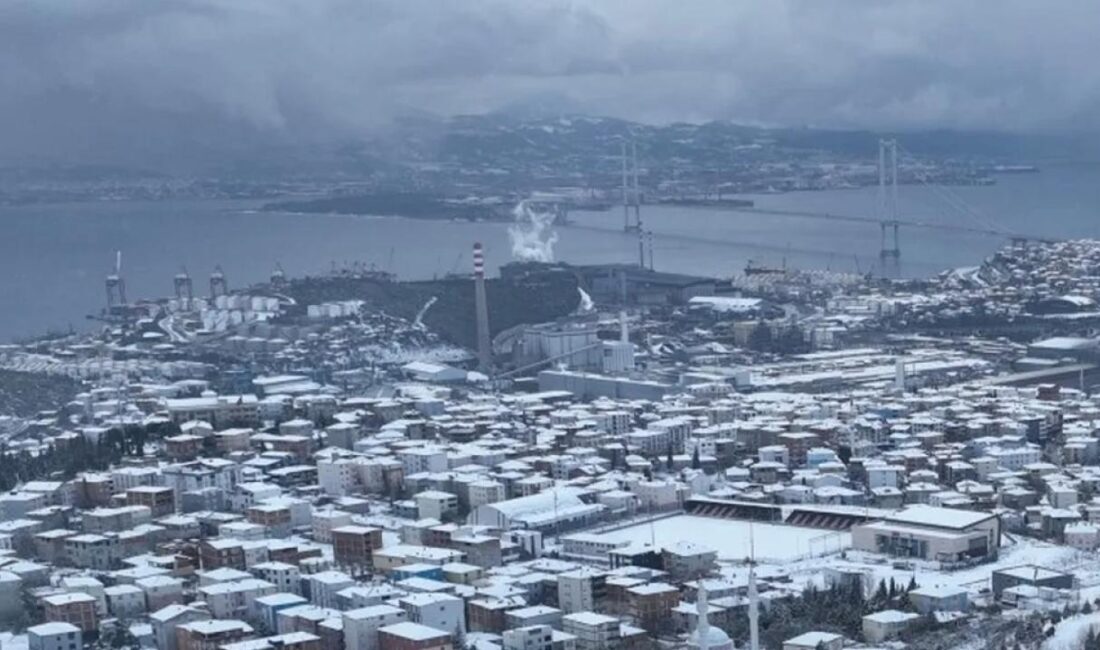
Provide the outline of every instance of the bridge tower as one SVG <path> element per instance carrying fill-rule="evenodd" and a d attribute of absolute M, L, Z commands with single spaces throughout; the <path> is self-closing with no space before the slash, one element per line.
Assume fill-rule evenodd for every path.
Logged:
<path fill-rule="evenodd" d="M 898 144 L 896 139 L 879 139 L 879 151 L 878 170 L 879 190 L 878 194 L 880 226 L 881 231 L 879 255 L 882 262 L 891 261 L 896 264 L 900 259 L 900 239 L 899 235 L 900 225 L 898 213 L 898 168 L 897 164 Z M 892 228 L 892 239 L 888 243 L 887 230 Z"/>
<path fill-rule="evenodd" d="M 628 172 L 628 159 L 627 144 L 625 140 L 621 144 L 622 199 L 624 222 L 624 232 L 642 232 L 642 222 L 640 214 L 640 208 L 641 196 L 639 187 L 637 159 L 636 154 L 636 144 L 631 140 L 630 147 L 630 167 Z M 631 206 L 635 217 L 631 218 Z"/>
<path fill-rule="evenodd" d="M 634 223 L 634 227 L 638 232 L 642 232 L 642 221 L 640 213 L 640 207 L 642 196 L 639 187 L 639 171 L 637 158 L 636 143 L 632 139 L 631 146 L 633 184 L 633 194 L 634 214 L 635 218 Z"/>
<path fill-rule="evenodd" d="M 883 221 L 880 225 L 880 251 L 879 255 L 881 260 L 900 260 L 900 255 L 899 233 L 900 227 L 896 221 L 887 222 Z M 892 238 L 888 238 L 888 229 L 892 229 Z"/>
<path fill-rule="evenodd" d="M 112 273 L 107 276 L 105 280 L 105 286 L 106 290 L 108 311 L 113 311 L 119 308 L 125 307 L 127 304 L 125 284 L 121 269 L 122 265 L 122 258 L 121 251 L 117 251 L 114 269 Z"/>

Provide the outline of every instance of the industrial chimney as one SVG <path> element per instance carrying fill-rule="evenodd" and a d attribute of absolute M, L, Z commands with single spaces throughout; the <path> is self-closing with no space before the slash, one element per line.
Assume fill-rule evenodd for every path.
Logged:
<path fill-rule="evenodd" d="M 484 273 L 484 262 L 482 246 L 480 242 L 476 242 L 473 247 L 473 256 L 475 291 L 475 309 L 477 332 L 478 367 L 481 372 L 487 373 L 491 370 L 492 362 L 492 355 L 488 314 L 487 298 Z"/>
<path fill-rule="evenodd" d="M 220 265 L 217 265 L 212 273 L 210 277 L 210 292 L 212 301 L 220 296 L 228 295 L 228 287 L 225 275 Z"/>
<path fill-rule="evenodd" d="M 185 267 L 182 267 L 180 272 L 174 276 L 174 283 L 175 295 L 181 310 L 190 310 L 193 302 L 193 288 L 192 281 Z"/>

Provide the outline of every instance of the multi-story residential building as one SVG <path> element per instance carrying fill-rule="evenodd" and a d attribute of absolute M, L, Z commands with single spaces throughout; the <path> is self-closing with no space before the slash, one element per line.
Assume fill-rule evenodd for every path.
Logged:
<path fill-rule="evenodd" d="M 452 595 L 440 593 L 413 593 L 399 599 L 398 605 L 407 612 L 407 620 L 453 634 L 457 638 L 461 638 L 466 632 L 466 613 L 464 600 Z"/>
<path fill-rule="evenodd" d="M 278 592 L 297 594 L 301 593 L 301 585 L 300 570 L 298 566 L 284 562 L 276 561 L 270 561 L 253 565 L 250 570 L 257 578 L 273 584 Z"/>
<path fill-rule="evenodd" d="M 149 507 L 152 517 L 164 517 L 172 514 L 176 511 L 175 492 L 170 486 L 139 485 L 126 490 L 126 500 L 128 505 Z"/>
<path fill-rule="evenodd" d="M 216 449 L 223 454 L 227 454 L 238 451 L 245 451 L 249 449 L 250 439 L 255 430 L 249 428 L 231 428 L 213 433 Z"/>
<path fill-rule="evenodd" d="M 338 593 L 342 590 L 355 584 L 355 580 L 347 574 L 339 571 L 325 571 L 309 575 L 308 580 L 310 591 L 310 598 L 313 604 L 319 607 L 330 608 L 336 608 L 340 603 Z"/>
<path fill-rule="evenodd" d="M 398 456 L 404 467 L 404 475 L 407 476 L 423 472 L 442 472 L 448 470 L 447 456 L 444 450 L 432 447 L 421 447 L 402 451 Z"/>
<path fill-rule="evenodd" d="M 131 529 L 142 524 L 150 523 L 153 515 L 151 509 L 142 505 L 130 505 L 116 508 L 100 508 L 82 512 L 82 524 L 84 532 L 100 534 L 110 532 L 119 532 Z"/>
<path fill-rule="evenodd" d="M 243 639 L 253 633 L 253 628 L 241 620 L 209 619 L 190 622 L 182 624 L 177 627 L 177 650 L 218 650 L 223 646 Z"/>
<path fill-rule="evenodd" d="M 246 515 L 249 522 L 264 527 L 267 537 L 285 537 L 289 535 L 292 529 L 291 510 L 288 506 L 266 503 L 259 503 L 248 508 Z"/>
<path fill-rule="evenodd" d="M 401 490 L 406 474 L 405 465 L 400 459 L 383 457 L 363 460 L 358 464 L 358 481 L 367 492 L 388 495 L 394 494 Z"/>
<path fill-rule="evenodd" d="M 269 582 L 257 579 L 247 579 L 237 581 L 212 584 L 200 588 L 199 593 L 203 601 L 207 603 L 211 614 L 219 619 L 248 618 L 254 611 L 253 604 L 256 599 L 265 596 L 271 595 L 277 592 L 276 586 Z"/>
<path fill-rule="evenodd" d="M 359 463 L 357 459 L 346 457 L 336 457 L 338 458 L 323 459 L 319 458 L 317 462 L 318 482 L 323 491 L 330 496 L 339 497 L 354 493 L 359 484 Z"/>
<path fill-rule="evenodd" d="M 617 437 L 625 433 L 631 429 L 633 418 L 629 412 L 621 410 L 616 410 L 612 411 L 603 411 L 595 415 L 596 426 L 599 430 L 610 434 Z"/>
<path fill-rule="evenodd" d="M 663 548 L 661 554 L 663 567 L 673 580 L 682 582 L 700 578 L 708 574 L 714 569 L 717 559 L 717 551 L 707 546 L 686 541 L 682 541 Z"/>
<path fill-rule="evenodd" d="M 321 543 L 332 543 L 332 530 L 343 526 L 347 526 L 352 523 L 351 514 L 347 512 L 329 508 L 331 509 L 313 511 L 311 518 L 312 533 L 314 541 Z"/>
<path fill-rule="evenodd" d="M 178 508 L 184 493 L 195 492 L 209 488 L 217 488 L 224 494 L 229 494 L 241 479 L 242 469 L 240 465 L 229 460 L 213 458 L 205 458 L 191 462 L 167 466 L 162 469 L 163 484 L 174 489 Z"/>
<path fill-rule="evenodd" d="M 178 424 L 194 420 L 202 420 L 211 424 L 216 428 L 224 428 L 232 426 L 243 426 L 254 427 L 259 425 L 259 404 L 256 396 L 248 394 L 240 395 L 218 395 L 207 397 L 195 397 L 168 399 L 165 404 L 170 417 Z"/>
<path fill-rule="evenodd" d="M 35 554 L 38 559 L 49 564 L 68 564 L 69 562 L 65 545 L 67 539 L 77 535 L 76 531 L 65 529 L 53 529 L 37 533 L 34 537 L 34 544 Z"/>
<path fill-rule="evenodd" d="M 245 551 L 242 541 L 235 539 L 215 539 L 202 541 L 199 546 L 200 566 L 205 570 L 226 567 L 242 570 L 246 570 Z"/>
<path fill-rule="evenodd" d="M 667 442 L 672 446 L 674 453 L 683 453 L 685 447 L 685 443 L 691 434 L 693 427 L 693 422 L 691 418 L 686 416 L 678 416 L 655 421 L 648 424 L 647 428 L 651 430 L 663 432 L 667 434 Z"/>
<path fill-rule="evenodd" d="M 75 575 L 62 577 L 59 587 L 70 592 L 79 592 L 88 594 L 96 598 L 96 606 L 97 614 L 102 617 L 108 615 L 108 604 L 104 584 L 96 578 L 91 576 Z"/>
<path fill-rule="evenodd" d="M 269 595 L 257 597 L 252 604 L 252 612 L 249 620 L 257 621 L 263 629 L 274 631 L 278 629 L 278 615 L 282 611 L 308 604 L 308 600 L 302 596 L 295 594 L 280 591 Z"/>
<path fill-rule="evenodd" d="M 584 567 L 571 571 L 561 573 L 557 576 L 558 588 L 558 605 L 563 612 L 570 613 L 596 610 L 598 606 L 606 597 L 606 573 L 589 567 Z"/>
<path fill-rule="evenodd" d="M 522 598 L 512 597 L 489 597 L 471 599 L 467 604 L 467 624 L 469 630 L 477 632 L 486 632 L 500 635 L 507 626 L 507 616 L 510 611 L 523 607 L 526 603 Z"/>
<path fill-rule="evenodd" d="M 379 650 L 379 628 L 402 622 L 407 621 L 407 614 L 404 609 L 390 605 L 376 605 L 345 611 L 342 616 L 344 635 L 346 648 L 358 650 Z"/>
<path fill-rule="evenodd" d="M 601 650 L 614 649 L 619 645 L 620 635 L 620 623 L 618 619 L 613 617 L 588 611 L 569 614 L 563 617 L 563 631 L 576 637 L 576 650 Z"/>
<path fill-rule="evenodd" d="M 655 480 L 651 481 L 641 481 L 635 484 L 632 489 L 634 493 L 638 498 L 638 507 L 644 510 L 662 510 L 676 508 L 682 506 L 689 493 L 688 489 L 682 484 L 676 481 L 668 480 Z"/>
<path fill-rule="evenodd" d="M 548 625 L 534 625 L 532 626 L 520 627 L 505 630 L 502 636 L 502 642 L 504 650 L 553 650 L 553 629 Z"/>
<path fill-rule="evenodd" d="M 381 529 L 364 526 L 349 525 L 336 528 L 331 531 L 334 553 L 334 559 L 337 565 L 352 568 L 365 569 L 373 566 L 373 551 L 382 547 Z"/>
<path fill-rule="evenodd" d="M 11 620 L 16 618 L 24 611 L 23 592 L 23 579 L 13 572 L 0 570 L 0 620 Z"/>
<path fill-rule="evenodd" d="M 145 593 L 142 589 L 134 585 L 120 584 L 104 588 L 108 606 L 108 610 L 111 616 L 123 619 L 135 618 L 147 611 Z"/>
<path fill-rule="evenodd" d="M 806 432 L 787 432 L 779 434 L 777 438 L 778 442 L 789 450 L 790 465 L 793 467 L 806 467 L 809 450 L 820 445 L 820 437 L 814 433 Z"/>
<path fill-rule="evenodd" d="M 379 630 L 379 644 L 380 650 L 453 650 L 452 636 L 448 633 L 426 626 L 410 622 L 403 622 L 385 626 Z"/>
<path fill-rule="evenodd" d="M 71 483 L 64 481 L 32 480 L 22 484 L 21 492 L 40 494 L 46 497 L 46 506 L 74 506 L 75 494 L 75 488 Z"/>
<path fill-rule="evenodd" d="M 146 606 L 149 611 L 156 611 L 169 605 L 184 602 L 183 591 L 184 580 L 166 575 L 156 575 L 135 580 L 134 585 L 143 591 L 145 596 Z"/>
<path fill-rule="evenodd" d="M 210 615 L 207 611 L 194 607 L 182 605 L 171 605 L 150 614 L 149 619 L 152 626 L 156 646 L 158 650 L 179 650 L 176 628 L 180 625 L 191 622 L 210 619 Z"/>
<path fill-rule="evenodd" d="M 141 467 L 121 467 L 112 469 L 109 475 L 113 490 L 117 493 L 124 493 L 133 488 L 141 486 L 156 486 L 161 484 L 161 473 L 157 467 L 143 466 Z"/>
<path fill-rule="evenodd" d="M 114 569 L 122 557 L 117 538 L 93 534 L 72 535 L 64 539 L 64 555 L 71 564 L 77 567 L 104 571 Z"/>
<path fill-rule="evenodd" d="M 560 609 L 544 605 L 534 605 L 511 610 L 506 615 L 506 629 L 545 625 L 560 630 L 563 613 Z"/>
<path fill-rule="evenodd" d="M 230 643 L 221 646 L 220 650 L 323 650 L 322 637 L 311 633 L 299 631 L 257 639 L 252 639 Z"/>
<path fill-rule="evenodd" d="M 83 634 L 81 628 L 66 622 L 50 622 L 26 628 L 28 650 L 82 650 Z"/>
<path fill-rule="evenodd" d="M 68 623 L 80 629 L 85 634 L 98 632 L 97 598 L 88 594 L 77 592 L 71 592 L 46 596 L 43 600 L 46 621 Z"/>
<path fill-rule="evenodd" d="M 13 492 L 15 493 L 0 494 L 0 518 L 11 520 L 23 517 L 29 512 L 45 507 L 48 503 L 45 494 L 26 492 Z"/>
<path fill-rule="evenodd" d="M 479 480 L 467 484 L 469 505 L 471 509 L 484 505 L 503 501 L 506 497 L 505 485 L 495 480 Z"/>
<path fill-rule="evenodd" d="M 680 602 L 680 591 L 671 584 L 658 582 L 640 585 L 626 589 L 628 611 L 635 623 L 643 628 L 649 633 L 654 634 L 667 631 L 670 627 L 672 609 Z"/>
<path fill-rule="evenodd" d="M 458 495 L 438 490 L 425 490 L 413 496 L 420 518 L 429 518 L 443 521 L 458 510 L 459 503 Z"/>

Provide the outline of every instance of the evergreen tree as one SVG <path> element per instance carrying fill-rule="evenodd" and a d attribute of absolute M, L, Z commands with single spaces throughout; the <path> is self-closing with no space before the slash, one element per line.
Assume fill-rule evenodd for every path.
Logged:
<path fill-rule="evenodd" d="M 852 450 L 850 446 L 844 445 L 839 445 L 836 450 L 836 453 L 839 460 L 846 465 L 848 464 L 852 456 Z"/>
<path fill-rule="evenodd" d="M 796 326 L 793 325 L 785 328 L 780 334 L 774 346 L 777 351 L 788 354 L 793 354 L 807 351 L 807 347 L 801 330 Z"/>
<path fill-rule="evenodd" d="M 880 608 L 885 605 L 889 598 L 885 581 L 884 580 L 880 580 L 872 601 L 876 604 L 876 609 Z"/>
<path fill-rule="evenodd" d="M 773 348 L 773 338 L 770 326 L 764 321 L 759 321 L 750 333 L 747 342 L 748 347 L 752 350 L 764 352 L 770 352 Z"/>
<path fill-rule="evenodd" d="M 672 471 L 674 467 L 674 452 L 672 444 L 670 443 L 667 449 L 666 464 L 666 468 L 668 471 Z"/>
<path fill-rule="evenodd" d="M 699 447 L 697 445 L 694 449 L 691 463 L 691 467 L 697 470 L 702 467 L 701 463 Z"/>

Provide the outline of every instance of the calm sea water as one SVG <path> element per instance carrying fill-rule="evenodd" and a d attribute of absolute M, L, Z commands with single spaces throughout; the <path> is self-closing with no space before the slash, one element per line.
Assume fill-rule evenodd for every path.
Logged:
<path fill-rule="evenodd" d="M 192 275 L 197 293 L 206 293 L 210 270 L 220 263 L 233 287 L 266 279 L 278 261 L 290 275 L 321 273 L 356 259 L 407 278 L 426 278 L 469 269 L 471 243 L 483 241 L 490 268 L 511 260 L 511 247 L 506 224 L 439 222 L 373 217 L 272 214 L 255 212 L 256 203 L 241 201 L 181 201 L 177 202 L 108 202 L 0 208 L 0 341 L 42 333 L 49 328 L 88 327 L 85 315 L 100 310 L 105 302 L 103 278 L 113 265 L 115 249 L 123 251 L 123 272 L 130 298 L 164 296 L 172 293 L 172 278 L 184 265 Z M 762 264 L 864 271 L 878 264 L 879 230 L 874 225 L 696 209 L 644 206 L 645 226 L 655 232 L 654 259 L 659 270 L 727 276 L 740 272 L 750 259 Z M 1040 173 L 1001 176 L 996 186 L 950 188 L 951 202 L 969 205 L 970 215 L 954 209 L 932 188 L 901 187 L 901 218 L 976 226 L 995 224 L 999 229 L 1051 237 L 1100 237 L 1100 165 L 1047 166 Z M 900 274 L 907 276 L 930 275 L 945 268 L 975 264 L 1005 242 L 997 236 L 902 228 Z M 557 228 L 556 258 L 577 263 L 637 260 L 637 237 L 621 233 L 621 211 L 572 214 L 579 227 Z M 758 207 L 875 216 L 876 191 L 867 189 L 755 196 Z"/>

